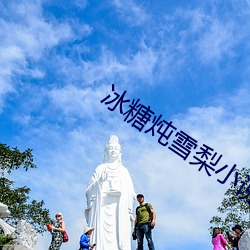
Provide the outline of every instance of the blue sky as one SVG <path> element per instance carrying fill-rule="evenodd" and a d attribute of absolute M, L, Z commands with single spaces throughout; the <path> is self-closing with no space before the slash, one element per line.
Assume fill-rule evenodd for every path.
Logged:
<path fill-rule="evenodd" d="M 250 114 L 249 110 L 250 98 L 249 76 L 250 0 L 229 1 L 194 1 L 146 1 L 122 0 L 101 1 L 73 0 L 69 3 L 63 0 L 17 1 L 2 1 L 0 3 L 0 128 L 1 142 L 21 149 L 32 148 L 38 168 L 26 173 L 21 170 L 11 175 L 17 186 L 26 185 L 31 188 L 31 198 L 43 199 L 53 215 L 60 210 L 63 214 L 71 240 L 63 245 L 62 249 L 77 249 L 79 238 L 85 226 L 84 213 L 86 205 L 85 188 L 96 166 L 103 161 L 104 147 L 111 133 L 119 136 L 123 152 L 123 162 L 130 172 L 137 193 L 144 193 L 147 201 L 152 203 L 157 214 L 157 224 L 153 235 L 157 250 L 196 249 L 212 249 L 211 240 L 208 230 L 210 219 L 215 213 L 232 178 L 223 186 L 215 180 L 225 177 L 225 172 L 208 177 L 204 170 L 198 172 L 198 167 L 189 163 L 157 142 L 158 138 L 139 131 L 123 121 L 123 117 L 118 110 L 111 112 L 99 101 L 111 93 L 112 83 L 117 93 L 127 92 L 126 96 L 131 100 L 140 98 L 140 102 L 168 121 L 172 121 L 178 131 L 182 130 L 197 140 L 199 145 L 206 144 L 223 156 L 220 166 L 237 164 L 239 168 L 248 166 L 250 143 Z M 38 241 L 37 250 L 47 249 L 50 242 L 50 233 L 45 233 Z"/>

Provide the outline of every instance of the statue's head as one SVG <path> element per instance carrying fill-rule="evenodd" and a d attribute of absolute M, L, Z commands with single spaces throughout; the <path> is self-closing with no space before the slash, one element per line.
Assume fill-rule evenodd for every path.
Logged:
<path fill-rule="evenodd" d="M 9 216 L 10 215 L 10 211 L 8 210 L 8 206 L 0 202 L 0 218 L 4 218 Z"/>
<path fill-rule="evenodd" d="M 121 153 L 122 155 L 121 145 L 119 143 L 119 138 L 115 135 L 111 135 L 109 139 L 109 141 L 105 148 L 104 153 L 104 162 L 113 162 L 117 160 L 120 162 L 121 162 Z"/>

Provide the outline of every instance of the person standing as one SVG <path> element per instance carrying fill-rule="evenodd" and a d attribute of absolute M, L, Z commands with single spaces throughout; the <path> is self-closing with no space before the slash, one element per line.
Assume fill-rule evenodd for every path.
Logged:
<path fill-rule="evenodd" d="M 96 244 L 94 243 L 95 244 L 90 244 L 90 236 L 92 232 L 95 229 L 91 227 L 86 227 L 84 231 L 84 232 L 80 238 L 80 249 L 78 250 L 87 250 L 92 249 L 94 248 Z"/>
<path fill-rule="evenodd" d="M 144 235 L 145 235 L 148 245 L 149 250 L 155 250 L 153 241 L 152 236 L 152 230 L 155 225 L 156 221 L 156 214 L 154 210 L 152 205 L 149 203 L 145 203 L 143 194 L 138 194 L 137 197 L 137 201 L 139 202 L 139 206 L 136 209 L 136 216 L 134 224 L 134 228 L 133 235 L 136 235 L 137 239 L 138 246 L 137 250 L 143 250 L 143 245 Z"/>
<path fill-rule="evenodd" d="M 54 226 L 52 224 L 50 231 L 52 235 L 52 240 L 50 245 L 49 250 L 60 250 L 61 244 L 62 246 L 63 238 L 63 234 L 62 234 L 66 229 L 65 222 L 62 220 L 63 216 L 61 212 L 57 212 L 55 216 L 56 220 L 56 222 Z"/>
<path fill-rule="evenodd" d="M 223 250 L 227 249 L 225 247 L 226 245 L 229 249 L 233 249 L 232 248 L 228 242 L 226 240 L 223 235 L 224 234 L 221 234 L 220 228 L 216 227 L 214 229 L 213 227 L 212 243 L 214 247 L 213 246 L 213 250 Z"/>
<path fill-rule="evenodd" d="M 236 241 L 235 235 L 234 234 L 230 234 L 227 230 L 226 235 L 227 235 L 227 239 L 233 250 L 237 250 L 237 247 L 238 243 Z"/>
<path fill-rule="evenodd" d="M 237 235 L 231 234 L 229 235 L 232 236 L 234 238 L 234 242 L 237 250 L 239 250 L 239 248 L 238 243 L 240 239 L 244 232 L 241 226 L 239 225 L 235 225 L 232 229 L 236 234 Z"/>

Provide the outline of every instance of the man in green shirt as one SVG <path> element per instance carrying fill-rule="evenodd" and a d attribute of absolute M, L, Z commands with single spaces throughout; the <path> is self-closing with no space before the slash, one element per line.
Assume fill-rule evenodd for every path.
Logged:
<path fill-rule="evenodd" d="M 138 194 L 137 197 L 137 201 L 138 201 L 140 205 L 136 208 L 136 214 L 134 230 L 133 235 L 136 235 L 138 244 L 138 250 L 143 250 L 143 242 L 144 236 L 145 234 L 148 244 L 148 246 L 149 250 L 155 250 L 154 245 L 152 238 L 152 229 L 154 228 L 156 220 L 156 214 L 151 204 L 149 203 L 145 203 L 144 201 L 144 197 L 142 194 Z"/>

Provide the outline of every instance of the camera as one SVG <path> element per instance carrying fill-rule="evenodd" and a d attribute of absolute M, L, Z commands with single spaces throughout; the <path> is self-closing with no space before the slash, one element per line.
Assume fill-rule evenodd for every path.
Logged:
<path fill-rule="evenodd" d="M 132 236 L 133 240 L 136 240 L 137 238 L 136 233 L 137 232 L 133 231 Z"/>

